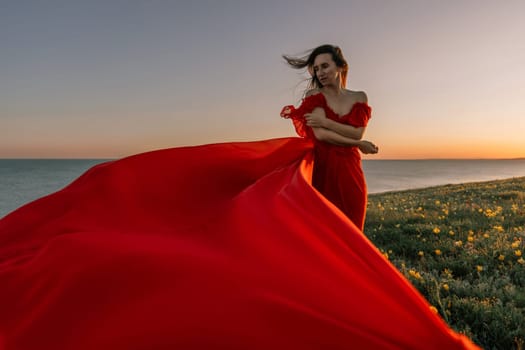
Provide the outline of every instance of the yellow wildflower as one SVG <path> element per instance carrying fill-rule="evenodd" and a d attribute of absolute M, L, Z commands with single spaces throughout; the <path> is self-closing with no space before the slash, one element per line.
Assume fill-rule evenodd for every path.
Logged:
<path fill-rule="evenodd" d="M 491 236 L 487 233 L 486 233 L 482 236 L 485 238 L 489 238 Z"/>
<path fill-rule="evenodd" d="M 433 233 L 435 234 L 439 234 L 441 232 L 439 228 L 440 227 L 436 227 L 433 229 Z"/>
<path fill-rule="evenodd" d="M 493 227 L 496 231 L 501 233 L 504 232 L 504 228 L 500 225 L 497 225 Z"/>
<path fill-rule="evenodd" d="M 511 245 L 511 247 L 515 249 L 516 248 L 518 248 L 521 242 L 519 241 L 521 240 L 518 240 L 514 241 Z"/>
<path fill-rule="evenodd" d="M 442 286 L 445 291 L 448 291 L 449 289 L 449 288 L 448 284 L 444 283 L 446 284 L 442 284 L 444 285 Z"/>
<path fill-rule="evenodd" d="M 455 232 L 452 230 L 450 230 L 449 233 L 450 236 L 454 236 Z"/>
<path fill-rule="evenodd" d="M 443 254 L 442 253 L 440 249 L 436 249 L 435 252 L 435 254 L 439 256 L 439 255 Z"/>
<path fill-rule="evenodd" d="M 418 256 L 423 257 L 424 256 L 424 252 L 423 251 L 419 251 L 418 254 Z"/>
<path fill-rule="evenodd" d="M 436 200 L 435 203 L 435 205 L 440 205 L 441 202 L 438 200 Z"/>
<path fill-rule="evenodd" d="M 409 275 L 414 278 L 419 279 L 421 279 L 422 278 L 419 272 L 416 271 L 412 269 L 409 270 Z"/>
<path fill-rule="evenodd" d="M 525 265 L 525 260 L 523 258 L 519 258 L 517 261 L 518 263 L 523 265 L 524 263 Z"/>
<path fill-rule="evenodd" d="M 489 208 L 485 210 L 484 215 L 487 217 L 492 218 L 490 217 L 495 217 L 500 212 L 496 211 L 493 211 Z"/>
<path fill-rule="evenodd" d="M 483 266 L 479 265 L 478 264 L 476 268 L 478 272 L 484 271 L 483 270 Z"/>
<path fill-rule="evenodd" d="M 517 250 L 513 253 L 517 256 L 520 257 L 522 254 L 521 250 Z"/>
<path fill-rule="evenodd" d="M 474 237 L 472 236 L 468 236 L 467 240 L 469 241 L 467 242 L 473 242 L 474 241 Z"/>
<path fill-rule="evenodd" d="M 460 239 L 459 241 L 455 241 L 454 244 L 456 247 L 460 247 L 464 244 L 463 243 Z"/>
<path fill-rule="evenodd" d="M 505 256 L 501 254 L 500 254 L 498 258 L 498 260 L 503 261 L 505 260 Z"/>

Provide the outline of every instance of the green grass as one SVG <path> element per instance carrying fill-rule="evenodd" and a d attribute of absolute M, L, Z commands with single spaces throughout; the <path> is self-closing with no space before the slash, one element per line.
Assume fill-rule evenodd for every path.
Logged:
<path fill-rule="evenodd" d="M 434 187 L 418 190 L 413 190 L 370 195 L 365 229 L 365 233 L 384 254 L 413 284 L 437 310 L 443 319 L 455 330 L 465 334 L 484 349 L 523 349 L 525 341 L 525 177 L 506 180 Z"/>

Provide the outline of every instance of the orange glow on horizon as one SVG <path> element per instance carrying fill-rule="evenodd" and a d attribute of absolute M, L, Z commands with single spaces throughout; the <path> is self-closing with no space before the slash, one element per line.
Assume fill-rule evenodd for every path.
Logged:
<path fill-rule="evenodd" d="M 416 146 L 412 145 L 384 145 L 380 146 L 380 153 L 376 156 L 364 156 L 363 159 L 504 159 L 525 158 L 525 145 L 514 144 L 504 145 L 496 143 L 492 144 L 488 142 L 481 144 L 476 144 L 472 143 L 466 144 L 451 144 L 447 146 L 425 145 Z"/>
<path fill-rule="evenodd" d="M 487 142 L 482 144 L 471 143 L 467 144 L 451 144 L 447 146 L 423 144 L 416 147 L 412 144 L 406 145 L 386 142 L 380 145 L 380 152 L 376 155 L 363 155 L 363 159 L 504 159 L 525 158 L 525 144 L 514 144 L 504 145 L 496 143 L 491 144 Z M 0 151 L 0 158 L 90 158 L 94 159 L 101 158 L 120 158 L 139 153 L 166 148 L 235 141 L 252 141 L 261 140 L 261 138 L 250 140 L 211 140 L 207 142 L 195 142 L 175 143 L 169 140 L 160 140 L 129 145 L 72 145 L 68 147 L 63 147 L 47 145 L 18 147 L 10 149 L 4 149 Z"/>

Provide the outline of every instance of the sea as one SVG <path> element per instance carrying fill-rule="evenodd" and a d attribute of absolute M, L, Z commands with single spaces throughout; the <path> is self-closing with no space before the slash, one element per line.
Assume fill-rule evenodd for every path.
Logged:
<path fill-rule="evenodd" d="M 470 160 L 456 160 L 433 159 L 429 160 L 362 160 L 369 193 L 377 193 L 422 188 L 441 185 L 494 180 L 525 176 L 525 159 L 485 160 L 474 159 Z M 109 161 L 111 159 L 0 159 L 0 218 L 21 206 L 36 199 L 60 190 L 94 165 Z"/>

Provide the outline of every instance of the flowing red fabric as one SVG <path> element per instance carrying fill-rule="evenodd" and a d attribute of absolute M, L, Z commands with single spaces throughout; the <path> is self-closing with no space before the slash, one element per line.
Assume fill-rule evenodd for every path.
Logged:
<path fill-rule="evenodd" d="M 283 138 L 254 142 L 217 144 L 155 151 L 97 165 L 62 190 L 21 207 L 0 220 L 0 348 L 11 349 L 439 349 L 475 349 L 468 339 L 451 331 L 418 293 L 340 210 L 321 195 L 311 184 L 313 165 L 313 143 L 308 138 Z"/>

